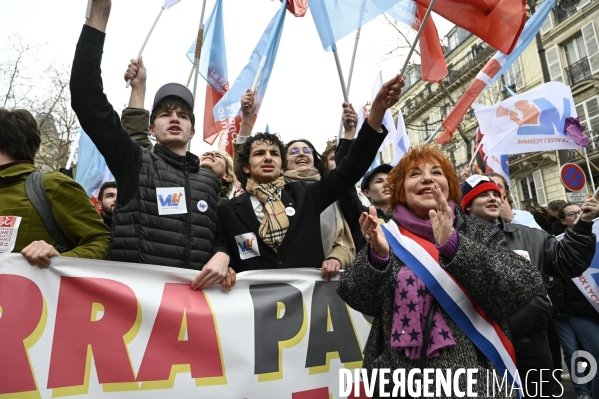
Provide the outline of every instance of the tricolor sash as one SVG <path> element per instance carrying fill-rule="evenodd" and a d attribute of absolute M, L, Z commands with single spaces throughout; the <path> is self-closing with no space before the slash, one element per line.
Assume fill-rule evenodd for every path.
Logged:
<path fill-rule="evenodd" d="M 515 351 L 512 344 L 495 321 L 475 302 L 468 292 L 443 269 L 435 257 L 436 249 L 433 244 L 403 228 L 399 228 L 393 220 L 382 226 L 387 240 L 395 255 L 400 259 L 421 279 L 437 301 L 445 311 L 458 325 L 470 339 L 493 364 L 501 375 L 505 375 L 507 379 L 517 391 L 519 399 L 521 396 L 521 380 L 516 368 Z"/>

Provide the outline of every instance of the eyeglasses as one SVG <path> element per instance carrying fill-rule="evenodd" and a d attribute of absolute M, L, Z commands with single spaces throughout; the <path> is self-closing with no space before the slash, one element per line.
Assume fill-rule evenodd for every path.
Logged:
<path fill-rule="evenodd" d="M 565 217 L 571 217 L 580 215 L 582 212 L 582 210 L 578 210 L 580 211 L 573 211 L 566 214 L 565 213 Z"/>
<path fill-rule="evenodd" d="M 292 156 L 296 156 L 299 155 L 300 151 L 300 149 L 296 147 L 289 149 L 288 154 L 288 155 Z M 306 155 L 312 155 L 313 153 L 313 149 L 309 147 L 303 147 L 302 149 L 301 147 L 301 152 Z"/>
<path fill-rule="evenodd" d="M 216 152 L 206 152 L 202 154 L 201 157 L 204 157 L 212 155 L 214 157 L 222 159 L 224 158 L 218 153 Z"/>

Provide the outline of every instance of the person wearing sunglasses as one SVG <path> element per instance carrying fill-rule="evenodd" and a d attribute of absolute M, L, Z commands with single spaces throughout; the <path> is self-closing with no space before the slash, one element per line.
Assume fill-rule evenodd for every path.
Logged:
<path fill-rule="evenodd" d="M 527 376 L 526 383 L 528 392 L 536 392 L 540 384 L 543 394 L 551 394 L 553 378 L 550 372 L 553 364 L 547 336 L 547 327 L 552 314 L 552 304 L 549 298 L 547 289 L 551 281 L 559 278 L 570 279 L 580 276 L 590 265 L 596 252 L 596 237 L 592 230 L 593 219 L 599 210 L 599 202 L 590 196 L 582 206 L 582 216 L 578 224 L 573 224 L 577 216 L 570 217 L 572 221 L 571 227 L 566 230 L 564 237 L 561 241 L 541 230 L 513 223 L 507 223 L 500 215 L 503 198 L 498 184 L 488 176 L 480 175 L 472 175 L 461 186 L 462 196 L 462 210 L 468 215 L 486 220 L 502 231 L 507 241 L 507 248 L 528 259 L 538 270 L 544 278 L 544 284 L 534 297 L 523 307 L 507 319 L 512 336 L 512 341 L 516 354 L 516 360 L 520 376 Z M 576 214 L 581 208 L 577 207 L 568 211 Z"/>
<path fill-rule="evenodd" d="M 595 358 L 599 360 L 599 314 L 582 293 L 572 280 L 568 278 L 555 279 L 550 294 L 554 309 L 552 320 L 564 354 L 564 360 L 571 376 L 584 377 L 584 373 L 578 371 L 584 368 L 578 366 L 582 359 L 576 359 L 576 367 L 571 370 L 571 360 L 573 353 L 579 350 L 584 350 L 592 354 Z M 579 205 L 572 203 L 564 203 L 558 211 L 559 222 L 568 230 L 574 228 L 577 218 L 583 211 Z M 589 385 L 572 382 L 575 391 L 579 399 L 589 399 L 591 392 L 593 397 L 599 397 L 599 373 Z"/>
<path fill-rule="evenodd" d="M 241 135 L 243 142 L 237 156 L 241 169 L 247 178 L 245 193 L 219 206 L 216 245 L 223 248 L 231 259 L 229 264 L 237 273 L 253 270 L 295 268 L 321 268 L 329 254 L 324 251 L 321 229 L 321 214 L 351 188 L 368 169 L 386 135 L 386 128 L 381 124 L 385 111 L 399 100 L 404 82 L 399 75 L 382 85 L 373 103 L 370 117 L 364 122 L 355 147 L 349 153 L 345 161 L 336 168 L 322 175 L 312 172 L 313 181 L 302 180 L 288 181 L 283 173 L 292 162 L 291 158 L 304 157 L 309 161 L 294 162 L 291 171 L 302 174 L 315 167 L 313 146 L 311 154 L 306 154 L 305 141 L 297 142 L 287 148 L 278 135 L 269 133 L 250 134 L 253 120 L 252 109 L 256 106 L 253 93 L 249 90 L 242 98 L 243 118 Z M 323 278 L 327 280 L 333 277 L 328 273 Z M 244 128 L 250 131 L 242 136 Z M 237 146 L 241 139 L 237 136 Z"/>

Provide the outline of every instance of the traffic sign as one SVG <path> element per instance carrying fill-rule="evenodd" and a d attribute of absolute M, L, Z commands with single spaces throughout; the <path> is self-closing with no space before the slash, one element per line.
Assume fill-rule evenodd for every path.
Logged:
<path fill-rule="evenodd" d="M 571 191 L 576 192 L 580 191 L 584 189 L 586 184 L 586 178 L 584 172 L 578 165 L 571 163 L 566 163 L 561 167 L 560 171 L 560 175 L 561 181 L 564 186 Z"/>

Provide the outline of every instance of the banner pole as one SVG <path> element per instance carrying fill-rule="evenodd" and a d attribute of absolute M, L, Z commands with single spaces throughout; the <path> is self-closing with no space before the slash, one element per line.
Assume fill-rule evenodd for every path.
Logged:
<path fill-rule="evenodd" d="M 345 102 L 349 103 L 347 87 L 346 87 L 340 62 L 336 46 L 334 45 L 333 51 L 340 81 Z M 353 122 L 349 122 L 350 126 L 354 126 Z"/>
<path fill-rule="evenodd" d="M 137 60 L 140 58 L 147 43 L 154 29 L 164 10 L 165 9 L 161 7 L 159 12 L 145 39 L 139 52 L 136 59 Z M 129 79 L 126 84 L 126 88 L 129 88 L 131 81 L 131 79 Z"/>
<path fill-rule="evenodd" d="M 195 61 L 192 65 L 192 68 L 189 75 L 187 82 L 186 87 L 189 87 L 190 81 L 191 83 L 191 78 L 193 77 L 193 73 L 195 69 Z"/>

